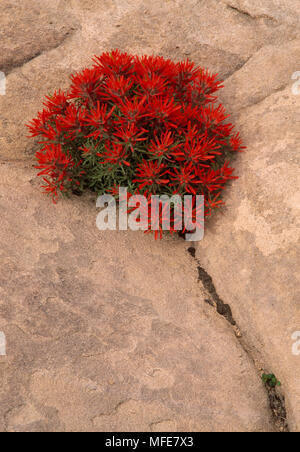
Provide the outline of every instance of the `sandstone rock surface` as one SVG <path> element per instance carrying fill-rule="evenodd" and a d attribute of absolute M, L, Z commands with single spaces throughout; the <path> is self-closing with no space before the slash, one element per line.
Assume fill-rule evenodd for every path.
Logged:
<path fill-rule="evenodd" d="M 291 430 L 300 430 L 300 404 L 299 357 L 292 354 L 292 333 L 300 330 L 299 305 L 299 259 L 297 251 L 299 236 L 299 97 L 292 93 L 292 74 L 299 70 L 299 15 L 298 0 L 94 0 L 10 1 L 3 0 L 0 22 L 1 49 L 0 68 L 6 75 L 6 96 L 0 96 L 0 327 L 7 339 L 7 356 L 0 356 L 0 431 L 274 431 L 274 425 L 266 394 L 259 377 L 259 368 L 274 372 L 281 381 L 287 404 L 288 420 Z M 231 326 L 206 303 L 207 295 L 199 282 L 195 260 L 186 253 L 187 245 L 180 239 L 165 239 L 161 243 L 139 233 L 100 233 L 95 227 L 96 211 L 94 199 L 89 197 L 62 200 L 56 207 L 39 191 L 33 168 L 35 147 L 26 137 L 25 123 L 35 115 L 45 94 L 67 86 L 69 74 L 89 64 L 92 55 L 115 47 L 135 53 L 155 53 L 178 60 L 188 57 L 226 78 L 221 96 L 242 134 L 248 149 L 236 162 L 240 177 L 227 192 L 227 209 L 209 222 L 204 241 L 198 244 L 196 256 L 213 279 L 220 296 L 231 306 L 243 340 L 238 340 Z"/>
<path fill-rule="evenodd" d="M 294 40 L 280 46 L 267 46 L 255 54 L 242 69 L 228 79 L 222 96 L 229 109 L 233 108 L 235 120 L 248 147 L 247 152 L 240 156 L 237 166 L 240 179 L 233 184 L 226 197 L 227 208 L 222 215 L 216 216 L 202 243 L 198 244 L 198 256 L 202 264 L 214 279 L 220 296 L 231 305 L 234 315 L 253 352 L 285 385 L 290 427 L 298 432 L 300 427 L 300 398 L 299 355 L 293 354 L 294 334 L 300 330 L 299 257 L 300 224 L 299 217 L 300 200 L 299 195 L 300 179 L 299 175 L 300 127 L 300 97 L 294 93 L 292 75 L 297 71 L 300 54 L 300 40 Z"/>
<path fill-rule="evenodd" d="M 213 225 L 207 229 L 203 242 L 199 243 L 197 255 L 201 263 L 213 278 L 216 283 L 219 294 L 224 301 L 230 303 L 234 316 L 247 339 L 268 368 L 283 381 L 287 390 L 288 411 L 290 415 L 290 425 L 299 430 L 300 420 L 299 413 L 300 399 L 299 356 L 292 353 L 293 342 L 292 337 L 295 332 L 300 330 L 299 283 L 299 239 L 300 234 L 299 211 L 299 158 L 300 144 L 299 99 L 293 94 L 289 85 L 285 90 L 273 94 L 258 105 L 250 106 L 240 112 L 237 122 L 249 148 L 240 159 L 238 168 L 241 178 L 228 190 L 226 211 L 215 220 Z"/>
<path fill-rule="evenodd" d="M 1 281 L 0 330 L 5 332 L 7 340 L 7 357 L 2 357 L 0 363 L 1 390 L 0 395 L 0 424 L 3 430 L 16 431 L 186 431 L 271 431 L 272 427 L 266 394 L 251 360 L 239 344 L 230 326 L 205 304 L 192 259 L 183 251 L 181 239 L 155 242 L 152 237 L 134 233 L 100 233 L 95 226 L 96 210 L 93 199 L 69 200 L 54 206 L 38 192 L 32 170 L 3 163 L 0 167 L 1 193 L 0 203 L 1 217 Z"/>
<path fill-rule="evenodd" d="M 21 66 L 45 52 L 57 47 L 76 29 L 76 25 L 71 16 L 57 14 L 57 8 L 53 8 L 52 2 L 46 2 L 42 0 L 36 0 L 34 3 L 27 0 L 21 2 L 17 0 L 3 0 L 1 3 L 1 26 L 0 33 L 1 45 L 0 70 L 8 74 L 14 69 Z"/>

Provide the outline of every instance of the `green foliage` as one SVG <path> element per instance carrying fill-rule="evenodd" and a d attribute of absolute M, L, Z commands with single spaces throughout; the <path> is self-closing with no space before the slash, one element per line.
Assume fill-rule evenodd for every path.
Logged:
<path fill-rule="evenodd" d="M 262 376 L 262 380 L 265 384 L 267 386 L 271 388 L 275 388 L 277 386 L 281 386 L 281 382 L 278 380 L 274 374 L 263 374 Z"/>

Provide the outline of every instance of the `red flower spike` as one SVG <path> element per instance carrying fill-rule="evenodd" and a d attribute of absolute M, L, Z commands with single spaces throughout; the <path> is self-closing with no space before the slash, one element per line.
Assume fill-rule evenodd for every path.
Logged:
<path fill-rule="evenodd" d="M 85 105 L 89 104 L 91 106 L 93 105 L 96 99 L 97 94 L 105 79 L 105 77 L 101 74 L 97 68 L 91 69 L 86 69 L 79 73 L 71 76 L 72 84 L 71 83 L 69 98 L 72 99 L 76 99 L 80 98 L 81 102 Z"/>
<path fill-rule="evenodd" d="M 95 130 L 91 133 L 86 136 L 87 138 L 92 137 L 96 139 L 103 138 L 105 134 L 107 134 L 109 130 L 109 121 L 116 107 L 117 106 L 113 106 L 109 112 L 107 112 L 108 108 L 107 104 L 100 105 L 98 100 L 96 108 L 91 110 L 87 115 L 84 121 L 87 126 L 91 126 Z"/>
<path fill-rule="evenodd" d="M 65 115 L 60 117 L 61 128 L 67 132 L 65 136 L 65 140 L 73 141 L 76 137 L 76 136 L 82 132 L 82 127 L 84 124 L 86 114 L 86 110 L 83 110 L 82 107 L 77 108 L 74 104 L 70 104 L 66 109 Z"/>
<path fill-rule="evenodd" d="M 119 166 L 123 165 L 130 166 L 130 164 L 127 160 L 126 162 L 127 154 L 126 150 L 122 145 L 118 144 L 113 143 L 109 144 L 105 144 L 105 150 L 102 154 L 98 153 L 97 152 L 97 156 L 101 157 L 101 161 L 98 163 L 104 164 L 115 165 Z"/>
<path fill-rule="evenodd" d="M 61 177 L 61 173 L 73 167 L 74 163 L 72 158 L 69 154 L 65 154 L 62 150 L 62 145 L 46 145 L 41 151 L 37 152 L 36 156 L 39 164 L 35 167 L 41 170 L 37 176 L 46 175 L 53 175 L 56 177 Z"/>
<path fill-rule="evenodd" d="M 233 151 L 242 152 L 246 147 L 242 145 L 242 140 L 239 133 L 237 133 L 237 134 L 231 137 L 230 140 L 230 144 L 232 148 Z"/>
<path fill-rule="evenodd" d="M 185 199 L 183 206 L 184 227 L 182 232 L 192 232 L 185 226 L 193 224 L 195 229 L 202 230 L 204 229 L 204 224 L 205 210 L 203 204 L 196 201 L 196 197 L 192 196 L 191 198 Z M 177 221 L 175 221 L 175 227 L 177 227 Z"/>
<path fill-rule="evenodd" d="M 47 184 L 46 186 L 42 186 L 46 192 L 51 194 L 54 200 L 56 200 L 58 191 L 65 191 L 64 182 L 70 182 L 73 180 L 70 176 L 72 169 L 75 165 L 75 164 L 70 154 L 63 153 L 61 145 L 47 145 L 40 151 L 36 155 L 38 162 L 37 169 L 41 170 L 38 174 L 38 176 L 48 176 L 50 179 L 43 177 L 43 179 Z"/>
<path fill-rule="evenodd" d="M 168 173 L 165 165 L 161 164 L 157 161 L 153 162 L 143 160 L 142 164 L 138 165 L 138 168 L 136 172 L 138 178 L 132 181 L 139 183 L 139 190 L 141 190 L 145 187 L 149 188 L 148 189 L 157 185 L 167 184 L 170 180 L 163 177 Z"/>
<path fill-rule="evenodd" d="M 161 77 L 157 75 L 153 74 L 149 75 L 146 75 L 148 76 L 138 78 L 139 87 L 139 91 L 135 92 L 139 95 L 146 95 L 146 96 L 149 101 L 150 97 L 163 95 L 166 89 L 167 83 L 168 82 Z"/>
<path fill-rule="evenodd" d="M 128 209 L 128 213 L 130 213 L 138 208 L 141 213 L 141 217 L 137 220 L 140 224 L 141 229 L 143 229 L 145 233 L 149 233 L 154 232 L 155 239 L 162 238 L 165 225 L 169 226 L 168 230 L 172 235 L 175 231 L 174 226 L 174 213 L 170 207 L 168 203 L 162 203 L 158 198 L 153 198 L 149 195 L 147 199 L 147 206 L 141 205 L 136 207 Z M 140 194 L 139 192 L 134 194 Z M 142 218 L 146 220 L 142 221 Z"/>
<path fill-rule="evenodd" d="M 133 80 L 127 79 L 123 75 L 119 76 L 110 76 L 105 85 L 105 89 L 101 90 L 101 95 L 104 100 L 111 100 L 111 99 L 115 102 L 122 102 L 125 98 L 128 93 L 133 85 Z"/>
<path fill-rule="evenodd" d="M 62 140 L 63 131 L 59 116 L 57 116 L 54 121 L 54 122 L 51 123 L 54 125 L 47 124 L 43 126 L 41 126 L 41 131 L 39 135 L 43 137 L 43 139 L 39 141 L 39 144 L 43 145 L 48 144 L 60 144 Z"/>
<path fill-rule="evenodd" d="M 136 124 L 141 120 L 147 116 L 149 116 L 150 115 L 146 113 L 145 100 L 146 102 L 146 96 L 145 96 L 140 99 L 141 98 L 135 97 L 133 100 L 126 98 L 123 100 L 121 100 L 121 103 L 119 107 L 121 112 L 128 124 Z"/>
<path fill-rule="evenodd" d="M 143 129 L 138 130 L 135 124 L 128 124 L 127 126 L 123 126 L 118 129 L 114 132 L 114 137 L 116 138 L 124 144 L 130 147 L 133 152 L 133 146 L 138 142 L 144 141 L 148 138 L 144 137 L 140 137 L 143 136 L 146 132 L 147 134 L 147 130 Z"/>
<path fill-rule="evenodd" d="M 160 97 L 155 97 L 150 99 L 149 106 L 149 112 L 151 116 L 149 115 L 155 122 L 164 127 L 168 129 L 169 127 L 175 128 L 177 127 L 176 123 L 180 118 L 180 109 L 181 109 L 180 105 L 176 105 L 173 98 L 172 99 L 168 98 L 164 99 Z"/>
<path fill-rule="evenodd" d="M 140 57 L 135 57 L 135 71 L 138 77 L 151 77 L 151 75 L 159 76 L 165 79 L 173 84 L 175 83 L 175 79 L 177 72 L 177 67 L 175 63 L 168 59 L 167 60 L 160 56 L 144 56 Z"/>
<path fill-rule="evenodd" d="M 68 106 L 70 105 L 69 102 L 69 95 L 64 93 L 63 91 L 59 90 L 57 93 L 56 90 L 52 96 L 46 96 L 46 101 L 43 102 L 44 106 L 48 109 L 46 110 L 51 111 L 52 115 L 61 114 L 63 114 Z"/>
<path fill-rule="evenodd" d="M 194 63 L 188 60 L 186 60 L 186 61 L 178 63 L 177 66 L 177 75 L 176 73 L 177 88 L 180 92 L 185 89 L 185 88 L 196 80 L 199 75 L 200 71 L 200 68 L 196 67 Z"/>
<path fill-rule="evenodd" d="M 194 166 L 199 166 L 209 167 L 209 165 L 201 163 L 204 162 L 211 161 L 215 159 L 215 155 L 221 155 L 221 152 L 219 151 L 220 145 L 216 143 L 216 138 L 208 139 L 206 133 L 205 135 L 196 139 L 189 140 L 189 139 L 175 150 L 172 154 L 177 157 L 177 160 L 192 164 Z"/>
<path fill-rule="evenodd" d="M 155 135 L 155 136 L 154 140 L 151 140 L 151 145 L 149 148 L 149 153 L 156 157 L 157 158 L 164 157 L 162 156 L 169 158 L 172 151 L 173 143 L 174 145 L 174 140 L 170 131 L 168 131 L 164 133 L 159 137 Z"/>
<path fill-rule="evenodd" d="M 225 163 L 220 169 L 216 170 L 202 171 L 198 172 L 199 181 L 209 192 L 213 192 L 218 190 L 222 190 L 227 181 L 233 179 L 237 179 L 237 176 L 233 176 L 234 169 L 229 167 L 228 166 L 228 162 Z"/>
<path fill-rule="evenodd" d="M 85 146 L 81 146 L 83 147 L 79 147 L 79 151 L 80 150 L 85 154 L 89 154 L 91 153 L 91 149 Z"/>
<path fill-rule="evenodd" d="M 103 53 L 101 56 L 95 56 L 93 60 L 95 63 L 94 69 L 102 71 L 100 72 L 106 76 L 130 76 L 133 72 L 133 57 L 126 53 L 122 53 L 118 50 L 113 50 L 115 51 Z"/>
<path fill-rule="evenodd" d="M 50 110 L 48 110 L 44 109 L 44 110 L 38 113 L 37 118 L 32 119 L 26 126 L 29 130 L 30 134 L 30 137 L 35 137 L 43 135 L 43 134 L 46 129 L 46 127 L 47 123 L 51 120 L 54 115 Z"/>
<path fill-rule="evenodd" d="M 172 183 L 169 185 L 178 187 L 182 190 L 183 189 L 187 192 L 185 193 L 196 195 L 195 184 L 198 184 L 197 176 L 193 167 L 190 163 L 189 165 L 183 166 L 178 169 L 176 169 L 172 172 L 169 173 L 171 177 Z"/>
<path fill-rule="evenodd" d="M 108 188 L 108 193 L 111 193 L 117 200 L 119 197 L 119 185 L 115 184 L 109 189 Z"/>

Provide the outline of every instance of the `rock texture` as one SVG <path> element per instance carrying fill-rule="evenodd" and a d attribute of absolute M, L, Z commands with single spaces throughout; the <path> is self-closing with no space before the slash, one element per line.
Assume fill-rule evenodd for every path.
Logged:
<path fill-rule="evenodd" d="M 248 150 L 240 159 L 238 167 L 241 178 L 228 192 L 226 212 L 218 217 L 207 231 L 203 242 L 198 245 L 198 256 L 201 263 L 215 280 L 219 294 L 230 305 L 242 331 L 262 362 L 283 381 L 286 389 L 290 426 L 299 430 L 300 420 L 299 414 L 300 401 L 299 356 L 292 355 L 292 336 L 295 331 L 299 331 L 300 320 L 299 295 L 299 239 L 300 233 L 299 210 L 299 153 L 300 149 L 299 98 L 293 95 L 290 86 L 278 93 L 272 94 L 260 103 L 246 108 L 239 113 L 237 121 L 248 146 Z"/>
<path fill-rule="evenodd" d="M 0 327 L 7 337 L 7 356 L 0 356 L 0 431 L 273 431 L 274 424 L 258 371 L 260 367 L 275 373 L 282 382 L 287 405 L 290 428 L 299 432 L 299 357 L 292 354 L 292 332 L 300 330 L 297 271 L 299 266 L 296 250 L 299 233 L 299 209 L 297 172 L 299 144 L 299 97 L 291 93 L 292 74 L 298 70 L 300 17 L 297 0 L 114 0 L 91 0 L 13 1 L 3 1 L 0 23 L 1 46 L 0 69 L 7 74 L 7 93 L 0 98 Z M 220 296 L 230 305 L 241 332 L 235 330 L 204 301 L 207 297 L 198 279 L 195 260 L 186 253 L 186 244 L 178 239 L 155 242 L 153 238 L 136 233 L 100 233 L 95 226 L 96 211 L 94 199 L 87 197 L 61 201 L 56 207 L 39 192 L 32 165 L 35 148 L 26 137 L 25 123 L 36 114 L 44 94 L 67 86 L 69 74 L 89 64 L 92 55 L 115 47 L 138 53 L 156 53 L 175 59 L 190 58 L 214 71 L 226 79 L 222 97 L 241 131 L 249 150 L 236 162 L 241 177 L 228 192 L 228 208 L 209 224 L 204 241 L 197 246 L 197 258 L 212 277 Z"/>
<path fill-rule="evenodd" d="M 300 431 L 300 397 L 299 356 L 292 354 L 293 333 L 300 330 L 299 283 L 299 245 L 300 233 L 299 210 L 300 202 L 299 193 L 300 179 L 299 175 L 300 127 L 300 96 L 294 95 L 292 75 L 299 69 L 297 65 L 300 60 L 300 39 L 288 41 L 281 46 L 269 45 L 260 50 L 238 71 L 228 79 L 222 97 L 229 109 L 234 111 L 235 120 L 248 147 L 247 152 L 240 156 L 237 166 L 240 178 L 227 193 L 227 207 L 223 214 L 216 217 L 206 232 L 204 241 L 198 245 L 197 255 L 202 264 L 214 279 L 220 296 L 230 305 L 247 342 L 255 356 L 284 383 L 290 429 Z M 249 6 L 252 16 L 256 14 L 254 6 Z M 285 19 L 290 20 L 289 14 Z"/>
<path fill-rule="evenodd" d="M 1 4 L 1 26 L 0 35 L 1 43 L 0 70 L 8 74 L 14 69 L 21 66 L 45 52 L 60 46 L 65 39 L 76 29 L 76 25 L 73 20 L 64 15 L 57 14 L 57 9 L 53 7 L 52 2 L 46 2 L 42 0 L 36 0 L 35 2 L 12 0 L 3 0 Z"/>
<path fill-rule="evenodd" d="M 3 163 L 0 167 L 1 183 L 0 214 L 2 218 L 0 234 L 1 250 L 1 282 L 0 329 L 5 332 L 7 340 L 7 357 L 0 360 L 0 424 L 3 430 L 20 431 L 271 431 L 272 427 L 266 394 L 251 360 L 237 341 L 232 329 L 205 304 L 192 259 L 184 253 L 181 239 L 157 242 L 141 233 L 100 233 L 95 226 L 96 210 L 94 200 L 86 197 L 79 201 L 69 200 L 55 206 L 40 195 L 33 181 L 34 171 Z"/>

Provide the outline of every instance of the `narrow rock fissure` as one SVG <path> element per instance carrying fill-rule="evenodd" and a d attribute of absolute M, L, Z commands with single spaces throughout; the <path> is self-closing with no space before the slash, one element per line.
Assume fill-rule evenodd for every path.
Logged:
<path fill-rule="evenodd" d="M 191 247 L 187 250 L 196 261 L 197 263 L 198 277 L 198 281 L 201 281 L 205 289 L 211 297 L 205 301 L 213 307 L 215 307 L 218 314 L 222 315 L 232 326 L 236 326 L 236 322 L 233 317 L 231 309 L 229 305 L 224 303 L 222 299 L 219 296 L 216 290 L 215 286 L 211 277 L 200 264 L 196 256 L 196 252 L 194 247 Z"/>
<path fill-rule="evenodd" d="M 40 50 L 35 53 L 17 62 L 13 61 L 9 62 L 5 64 L 0 68 L 6 75 L 7 76 L 16 69 L 23 67 L 24 65 L 37 58 L 44 53 L 44 50 Z"/>
<path fill-rule="evenodd" d="M 291 432 L 290 431 L 287 420 L 287 413 L 285 403 L 285 397 L 279 393 L 276 389 L 266 386 L 267 393 L 268 393 L 270 409 L 271 409 L 273 419 L 276 429 L 280 432 L 287 433 Z"/>
<path fill-rule="evenodd" d="M 61 40 L 54 45 L 52 46 L 46 46 L 46 47 L 39 50 L 32 54 L 27 56 L 19 61 L 9 61 L 5 63 L 0 67 L 0 71 L 4 72 L 6 76 L 10 75 L 14 70 L 21 68 L 28 63 L 34 60 L 40 56 L 58 48 L 69 38 L 77 31 L 77 28 L 73 27 L 62 36 Z"/>
<path fill-rule="evenodd" d="M 226 319 L 234 329 L 234 333 L 243 349 L 248 355 L 257 371 L 261 377 L 261 372 L 266 373 L 270 373 L 258 367 L 255 358 L 252 356 L 250 348 L 242 339 L 243 336 L 234 318 L 230 305 L 225 303 L 218 294 L 212 278 L 202 266 L 196 256 L 196 250 L 193 246 L 188 248 L 189 254 L 193 257 L 197 264 L 198 276 L 198 282 L 202 282 L 204 288 L 207 293 L 206 303 L 215 308 L 217 313 Z M 265 384 L 265 387 L 268 397 L 270 409 L 275 429 L 279 432 L 289 432 L 290 430 L 287 421 L 287 413 L 285 403 L 285 397 L 278 392 L 276 388 L 272 388 Z"/>
<path fill-rule="evenodd" d="M 252 20 L 266 19 L 273 22 L 277 22 L 278 21 L 274 18 L 265 14 L 257 15 L 253 15 L 248 12 L 237 7 L 232 6 L 227 4 L 227 8 L 236 12 Z"/>

